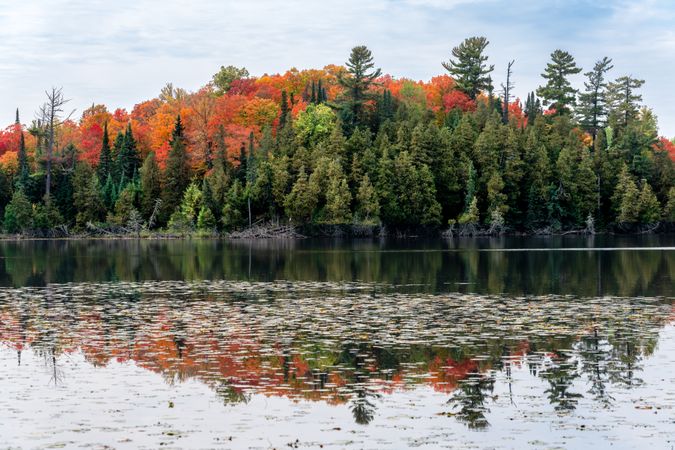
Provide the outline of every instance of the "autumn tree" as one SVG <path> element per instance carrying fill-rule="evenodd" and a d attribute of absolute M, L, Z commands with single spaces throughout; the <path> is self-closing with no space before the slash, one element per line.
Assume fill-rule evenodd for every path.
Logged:
<path fill-rule="evenodd" d="M 491 79 L 489 74 L 494 70 L 494 65 L 487 65 L 488 57 L 483 54 L 489 42 L 485 37 L 471 37 L 466 39 L 458 46 L 453 48 L 452 53 L 453 59 L 442 63 L 443 67 L 455 78 L 457 88 L 474 100 L 480 92 L 491 88 Z"/>

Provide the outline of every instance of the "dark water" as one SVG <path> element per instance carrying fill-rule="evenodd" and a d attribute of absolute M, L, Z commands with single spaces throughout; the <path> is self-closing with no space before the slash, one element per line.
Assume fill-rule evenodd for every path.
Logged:
<path fill-rule="evenodd" d="M 17 287 L 76 282 L 236 280 L 267 282 L 278 280 L 298 281 L 373 282 L 393 285 L 399 290 L 436 293 L 453 292 L 524 294 L 570 294 L 580 296 L 666 296 L 672 294 L 672 281 L 675 276 L 675 235 L 645 235 L 641 236 L 564 237 L 389 241 L 273 240 L 228 242 L 209 240 L 179 241 L 42 241 L 0 242 L 0 286 Z"/>
<path fill-rule="evenodd" d="M 374 241 L 269 241 L 227 243 L 212 241 L 33 241 L 0 243 L 0 438 L 0 448 L 590 448 L 671 448 L 675 443 L 675 305 L 673 294 L 675 238 L 663 236 L 386 242 Z"/>

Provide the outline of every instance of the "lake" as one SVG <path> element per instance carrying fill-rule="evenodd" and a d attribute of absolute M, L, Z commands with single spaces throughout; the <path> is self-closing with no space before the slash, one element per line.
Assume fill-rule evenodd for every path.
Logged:
<path fill-rule="evenodd" d="M 263 241 L 169 240 L 0 241 L 0 448 L 415 448 L 672 448 L 675 444 L 675 235 L 583 236 L 433 240 L 273 240 Z"/>

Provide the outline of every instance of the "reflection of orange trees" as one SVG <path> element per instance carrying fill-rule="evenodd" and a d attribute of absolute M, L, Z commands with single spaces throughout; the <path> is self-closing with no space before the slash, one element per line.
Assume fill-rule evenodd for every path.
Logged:
<path fill-rule="evenodd" d="M 227 402 L 244 401 L 253 393 L 337 404 L 350 402 L 356 418 L 365 422 L 373 417 L 373 397 L 418 385 L 431 386 L 435 391 L 451 394 L 461 387 L 467 395 L 457 397 L 470 405 L 484 389 L 475 389 L 489 373 L 526 364 L 536 366 L 534 370 L 551 383 L 550 398 L 567 408 L 573 405 L 573 397 L 559 387 L 578 375 L 568 367 L 567 356 L 555 351 L 589 344 L 594 353 L 605 350 L 609 372 L 623 383 L 630 382 L 641 358 L 652 353 L 656 340 L 655 327 L 675 317 L 673 305 L 658 307 L 649 302 L 587 299 L 580 303 L 588 314 L 579 314 L 573 299 L 552 303 L 550 299 L 536 299 L 522 306 L 514 299 L 495 302 L 482 297 L 452 299 L 445 296 L 423 299 L 398 295 L 391 326 L 380 313 L 376 328 L 357 323 L 357 317 L 388 301 L 383 297 L 373 301 L 367 293 L 340 304 L 337 299 L 326 309 L 327 296 L 313 299 L 303 295 L 286 304 L 282 298 L 260 301 L 253 295 L 232 298 L 213 289 L 200 291 L 178 284 L 172 292 L 164 284 L 136 297 L 110 295 L 99 302 L 90 300 L 89 293 L 56 297 L 51 303 L 42 301 L 41 291 L 34 298 L 6 297 L 0 305 L 0 343 L 19 351 L 29 346 L 39 352 L 59 354 L 78 351 L 94 366 L 105 366 L 112 360 L 127 362 L 161 375 L 169 384 L 195 378 L 209 386 Z M 411 335 L 386 334 L 385 326 L 399 327 Z M 337 319 L 341 320 L 353 335 L 338 334 Z M 570 311 L 555 309 L 550 305 L 566 306 Z M 188 294 L 173 300 L 183 288 Z M 430 345 L 431 341 L 440 339 L 443 345 Z M 397 345 L 380 343 L 392 338 Z M 538 332 L 524 335 L 535 326 Z M 595 333 L 592 341 L 583 337 Z M 519 307 L 533 317 L 528 319 Z"/>

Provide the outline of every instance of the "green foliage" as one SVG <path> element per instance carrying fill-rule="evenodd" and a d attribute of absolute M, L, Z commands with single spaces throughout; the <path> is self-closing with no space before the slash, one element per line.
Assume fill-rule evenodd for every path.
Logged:
<path fill-rule="evenodd" d="M 488 74 L 494 70 L 494 66 L 485 64 L 488 58 L 484 53 L 485 49 L 490 42 L 484 37 L 471 37 L 466 39 L 458 46 L 453 48 L 452 53 L 453 59 L 448 62 L 442 63 L 443 67 L 452 75 L 456 82 L 458 89 L 468 95 L 471 99 L 475 99 L 480 92 L 491 88 L 491 78 Z"/>
<path fill-rule="evenodd" d="M 305 146 L 312 147 L 329 136 L 330 136 L 336 126 L 336 117 L 332 110 L 327 106 L 322 104 L 318 105 L 310 104 L 306 109 L 299 114 L 294 123 L 295 133 L 297 139 L 300 144 Z"/>
<path fill-rule="evenodd" d="M 318 202 L 318 194 L 315 185 L 310 183 L 303 165 L 300 169 L 296 182 L 294 183 L 290 193 L 286 196 L 285 203 L 286 213 L 290 219 L 301 223 L 310 221 Z"/>
<path fill-rule="evenodd" d="M 33 209 L 31 204 L 23 191 L 19 189 L 15 191 L 9 204 L 6 206 L 4 214 L 4 228 L 7 233 L 18 233 L 32 228 L 33 214 Z"/>
<path fill-rule="evenodd" d="M 592 71 L 586 72 L 587 81 L 584 82 L 585 92 L 579 95 L 579 105 L 578 112 L 581 116 L 580 123 L 584 129 L 590 132 L 594 140 L 598 132 L 605 122 L 608 111 L 607 108 L 607 84 L 605 81 L 605 74 L 613 68 L 611 58 L 604 57 L 602 60 L 597 61 Z"/>
<path fill-rule="evenodd" d="M 161 177 L 160 169 L 157 163 L 155 153 L 151 152 L 146 158 L 140 171 L 140 187 L 141 191 L 140 206 L 140 213 L 145 218 L 150 218 L 155 208 L 157 200 L 161 199 L 162 194 Z"/>
<path fill-rule="evenodd" d="M 641 223 L 650 224 L 655 223 L 660 221 L 662 217 L 662 213 L 660 205 L 650 185 L 644 180 L 643 180 L 639 198 L 639 220 Z"/>
<path fill-rule="evenodd" d="M 216 219 L 211 209 L 205 206 L 202 206 L 199 212 L 197 223 L 197 228 L 200 230 L 215 230 L 216 226 Z"/>
<path fill-rule="evenodd" d="M 675 222 L 675 186 L 671 187 L 668 193 L 667 201 L 666 205 L 664 209 L 664 213 L 663 217 L 666 222 L 671 222 L 671 223 Z"/>
<path fill-rule="evenodd" d="M 175 211 L 178 207 L 183 198 L 183 194 L 190 182 L 190 168 L 183 134 L 184 132 L 180 116 L 178 116 L 176 120 L 171 142 L 171 149 L 169 153 L 163 178 L 162 207 L 165 213 Z"/>
<path fill-rule="evenodd" d="M 40 230 L 49 230 L 54 228 L 59 225 L 63 224 L 63 217 L 59 210 L 51 199 L 45 198 L 44 202 L 34 205 L 33 216 L 33 228 Z"/>
<path fill-rule="evenodd" d="M 184 193 L 182 201 L 180 205 L 180 210 L 183 217 L 193 224 L 197 222 L 196 221 L 202 205 L 202 193 L 197 184 L 193 182 L 187 188 Z"/>
<path fill-rule="evenodd" d="M 572 55 L 565 51 L 557 49 L 551 55 L 551 62 L 547 66 L 542 76 L 546 80 L 546 84 L 537 88 L 537 95 L 544 99 L 544 103 L 554 109 L 557 114 L 564 114 L 570 112 L 570 106 L 574 106 L 576 97 L 577 90 L 572 87 L 568 77 L 579 73 L 582 69 L 577 66 Z"/>
<path fill-rule="evenodd" d="M 76 218 L 76 224 L 78 228 L 83 229 L 89 222 L 94 223 L 101 221 L 105 213 L 105 207 L 100 194 L 101 191 L 98 177 L 90 165 L 84 162 L 80 162 L 76 166 L 73 178 L 73 202 L 77 211 Z"/>
<path fill-rule="evenodd" d="M 339 74 L 338 81 L 344 89 L 344 95 L 339 101 L 338 105 L 340 109 L 340 117 L 343 127 L 347 134 L 351 134 L 352 130 L 361 125 L 365 125 L 369 122 L 365 114 L 364 103 L 374 96 L 369 91 L 370 86 L 381 74 L 381 70 L 375 68 L 371 51 L 365 46 L 357 46 L 352 49 L 350 56 L 346 64 L 348 75 Z"/>
<path fill-rule="evenodd" d="M 368 174 L 364 174 L 359 186 L 356 198 L 357 202 L 357 217 L 364 223 L 375 223 L 379 220 L 380 206 L 375 189 L 370 180 Z"/>
<path fill-rule="evenodd" d="M 229 190 L 226 196 L 221 216 L 221 221 L 225 230 L 232 230 L 241 226 L 246 222 L 245 217 L 246 199 L 247 195 L 239 180 L 235 180 Z"/>
<path fill-rule="evenodd" d="M 113 172 L 113 163 L 112 154 L 109 142 L 108 130 L 106 121 L 104 128 L 101 148 L 97 170 L 100 184 L 104 184 L 108 178 L 112 178 Z"/>

